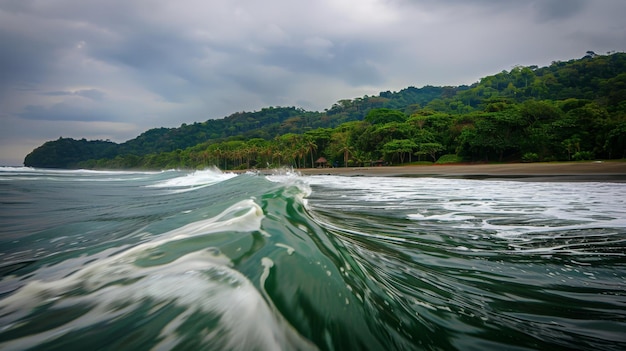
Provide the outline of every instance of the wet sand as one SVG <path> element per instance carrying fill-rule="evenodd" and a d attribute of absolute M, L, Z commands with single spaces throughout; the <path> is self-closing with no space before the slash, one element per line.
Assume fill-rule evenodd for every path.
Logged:
<path fill-rule="evenodd" d="M 626 182 L 626 162 L 609 162 L 593 161 L 591 162 L 542 163 L 490 164 L 423 165 L 405 166 L 359 167 L 333 168 L 297 169 L 302 175 L 329 175 L 352 176 L 377 176 L 400 177 L 439 177 L 473 179 L 507 179 L 537 181 L 595 181 Z"/>

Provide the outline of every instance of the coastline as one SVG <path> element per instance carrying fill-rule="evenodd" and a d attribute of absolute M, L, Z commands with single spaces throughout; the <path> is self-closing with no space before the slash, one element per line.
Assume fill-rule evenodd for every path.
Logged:
<path fill-rule="evenodd" d="M 460 164 L 438 165 L 391 166 L 371 167 L 308 168 L 294 170 L 303 175 L 332 175 L 353 177 L 359 176 L 394 177 L 428 177 L 476 179 L 544 181 L 615 182 L 626 183 L 626 162 L 620 161 L 591 161 L 588 162 L 523 163 L 501 164 Z M 276 170 L 255 170 L 264 174 L 272 174 Z"/>

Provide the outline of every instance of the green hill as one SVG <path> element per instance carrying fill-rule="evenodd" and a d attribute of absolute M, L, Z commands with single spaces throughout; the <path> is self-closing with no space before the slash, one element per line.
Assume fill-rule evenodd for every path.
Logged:
<path fill-rule="evenodd" d="M 395 92 L 388 91 L 372 96 L 340 100 L 324 112 L 307 111 L 294 107 L 270 107 L 254 112 L 238 112 L 222 119 L 214 119 L 173 128 L 159 128 L 148 130 L 136 138 L 120 144 L 103 141 L 76 140 L 64 138 L 47 142 L 27 155 L 24 162 L 25 166 L 64 168 L 90 167 L 125 168 L 205 167 L 212 165 L 228 168 L 289 164 L 295 166 L 312 166 L 320 155 L 337 164 L 364 164 L 371 160 L 383 159 L 395 163 L 411 162 L 413 158 L 435 160 L 442 154 L 454 154 L 465 161 L 517 161 L 560 160 L 592 158 L 623 158 L 626 148 L 626 54 L 596 55 L 590 51 L 585 57 L 564 62 L 554 62 L 548 67 L 518 67 L 489 76 L 470 86 L 408 88 Z"/>

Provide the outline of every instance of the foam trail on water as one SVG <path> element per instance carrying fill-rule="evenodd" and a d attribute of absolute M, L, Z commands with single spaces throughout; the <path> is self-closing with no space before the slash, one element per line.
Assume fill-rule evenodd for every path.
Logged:
<path fill-rule="evenodd" d="M 196 188 L 212 185 L 237 176 L 237 174 L 231 173 L 222 173 L 217 167 L 203 170 L 190 173 L 183 176 L 165 180 L 149 186 L 149 187 L 162 188 L 190 188 L 185 190 L 190 190 Z"/>

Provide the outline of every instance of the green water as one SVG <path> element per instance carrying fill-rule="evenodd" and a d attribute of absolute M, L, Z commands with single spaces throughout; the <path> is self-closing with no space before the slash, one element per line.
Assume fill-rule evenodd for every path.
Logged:
<path fill-rule="evenodd" d="M 626 185 L 616 183 L 546 183 L 418 178 L 354 178 L 325 176 L 303 177 L 288 173 L 274 176 L 222 174 L 216 171 L 135 173 L 6 169 L 0 172 L 1 220 L 0 349 L 117 350 L 125 349 L 242 350 L 311 349 L 334 350 L 521 350 L 626 350 Z"/>

